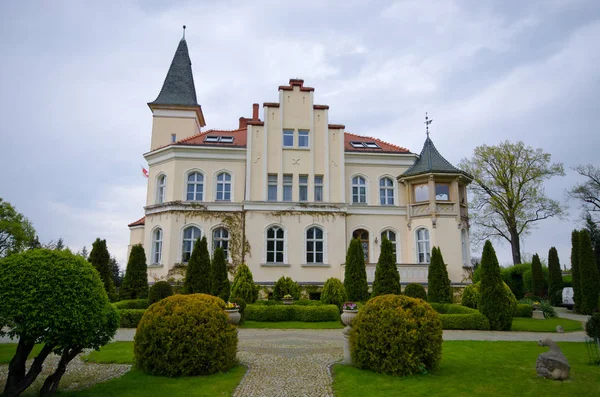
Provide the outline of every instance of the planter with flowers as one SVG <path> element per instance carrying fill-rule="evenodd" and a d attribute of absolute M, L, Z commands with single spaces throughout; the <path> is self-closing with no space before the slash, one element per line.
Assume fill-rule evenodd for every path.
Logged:
<path fill-rule="evenodd" d="M 282 301 L 284 305 L 291 305 L 293 302 L 293 297 L 289 294 L 287 294 L 283 296 Z"/>
<path fill-rule="evenodd" d="M 352 302 L 345 302 L 342 306 L 342 310 L 341 319 L 344 325 L 349 326 L 351 326 L 353 320 L 356 316 L 358 312 L 358 307 L 356 303 Z"/>
<path fill-rule="evenodd" d="M 239 323 L 241 319 L 241 315 L 239 312 L 240 308 L 238 304 L 230 302 L 227 302 L 225 309 L 226 315 L 227 313 L 229 323 L 235 325 L 239 324 Z"/>

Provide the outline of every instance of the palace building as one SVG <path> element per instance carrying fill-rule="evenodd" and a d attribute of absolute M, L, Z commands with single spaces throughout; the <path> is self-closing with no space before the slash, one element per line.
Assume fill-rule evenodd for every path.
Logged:
<path fill-rule="evenodd" d="M 197 100 L 187 42 L 181 39 L 159 95 L 149 106 L 153 117 L 150 149 L 145 155 L 149 173 L 144 217 L 130 224 L 130 246 L 141 243 L 146 251 L 150 282 L 167 278 L 188 263 L 195 239 L 206 236 L 210 251 L 222 246 L 232 266 L 244 262 L 249 266 L 257 284 L 270 285 L 282 276 L 288 276 L 301 284 L 322 284 L 330 277 L 343 278 L 346 252 L 351 238 L 360 238 L 364 251 L 368 281 L 372 282 L 383 236 L 393 242 L 402 285 L 414 282 L 426 284 L 431 248 L 437 245 L 441 248 L 452 284 L 462 285 L 464 266 L 470 263 L 466 187 L 473 178 L 446 161 L 437 150 L 428 135 L 419 156 L 403 147 L 374 138 L 346 132 L 344 125 L 330 123 L 327 105 L 315 104 L 315 89 L 305 85 L 300 78 L 278 87 L 278 102 L 268 102 L 252 105 L 252 117 L 240 117 L 235 130 L 205 129 L 205 117 Z"/>

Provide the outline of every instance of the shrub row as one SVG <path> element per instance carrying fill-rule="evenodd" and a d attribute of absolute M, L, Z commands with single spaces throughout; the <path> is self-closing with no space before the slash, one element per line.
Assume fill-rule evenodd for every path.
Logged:
<path fill-rule="evenodd" d="M 145 309 L 124 309 L 120 310 L 117 310 L 120 318 L 120 323 L 119 328 L 137 328 L 138 324 L 146 311 Z"/>
<path fill-rule="evenodd" d="M 113 303 L 114 307 L 118 310 L 129 309 L 147 309 L 150 305 L 149 300 L 147 299 L 136 299 L 132 300 L 123 300 Z"/>
<path fill-rule="evenodd" d="M 430 302 L 430 304 L 435 311 L 441 314 L 448 314 L 452 315 L 457 314 L 469 314 L 480 313 L 475 309 L 474 309 L 457 304 L 439 303 Z"/>
<path fill-rule="evenodd" d="M 477 310 L 456 304 L 452 304 L 430 303 L 433 309 L 440 314 L 440 319 L 442 323 L 442 328 L 448 330 L 490 330 L 490 325 L 488 319 Z"/>
<path fill-rule="evenodd" d="M 284 321 L 320 322 L 329 321 L 336 321 L 340 319 L 339 310 L 337 306 L 333 305 L 308 306 L 292 305 L 264 305 L 248 304 L 246 310 L 246 320 L 251 321 L 277 322 Z"/>
<path fill-rule="evenodd" d="M 517 306 L 516 310 L 514 314 L 514 317 L 527 317 L 531 318 L 532 316 L 533 310 L 533 306 L 528 304 L 517 304 Z"/>
<path fill-rule="evenodd" d="M 303 299 L 305 300 L 301 300 L 293 301 L 292 305 L 303 306 L 321 306 L 326 305 L 320 301 L 316 300 L 309 300 Z M 265 306 L 275 306 L 284 304 L 280 301 L 272 300 L 258 300 L 254 303 L 254 305 Z"/>

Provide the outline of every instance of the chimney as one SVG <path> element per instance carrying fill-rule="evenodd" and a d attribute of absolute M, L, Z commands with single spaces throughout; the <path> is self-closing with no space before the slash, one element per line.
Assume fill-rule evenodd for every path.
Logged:
<path fill-rule="evenodd" d="M 239 129 L 243 129 L 247 127 L 247 123 L 248 119 L 244 117 L 240 117 L 239 120 Z"/>
<path fill-rule="evenodd" d="M 253 113 L 252 120 L 254 121 L 258 121 L 259 119 L 258 115 L 259 113 L 259 105 L 258 103 L 254 103 L 253 106 Z"/>

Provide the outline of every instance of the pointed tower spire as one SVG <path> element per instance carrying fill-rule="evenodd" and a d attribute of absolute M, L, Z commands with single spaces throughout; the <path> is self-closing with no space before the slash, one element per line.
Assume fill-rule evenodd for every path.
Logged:
<path fill-rule="evenodd" d="M 148 104 L 152 107 L 153 105 L 198 106 L 190 59 L 186 40 L 185 39 L 185 24 L 184 26 L 183 37 L 180 41 L 165 79 L 161 90 L 155 101 Z"/>

